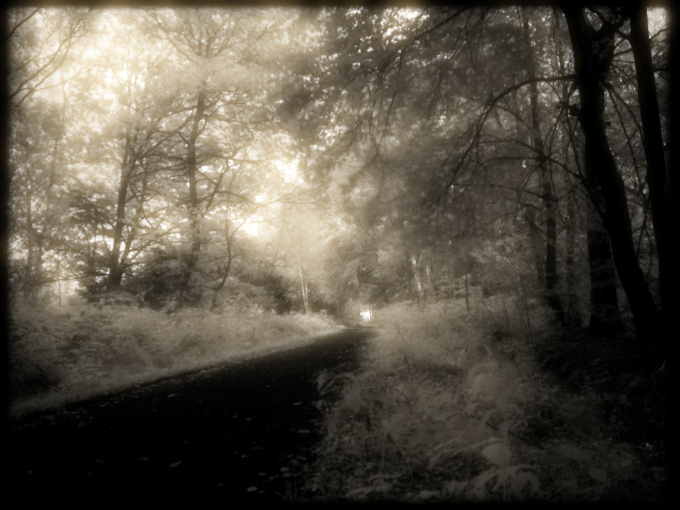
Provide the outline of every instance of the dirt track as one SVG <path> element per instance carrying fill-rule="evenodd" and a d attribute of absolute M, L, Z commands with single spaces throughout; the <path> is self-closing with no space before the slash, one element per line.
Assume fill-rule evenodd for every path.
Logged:
<path fill-rule="evenodd" d="M 321 339 L 313 344 L 283 352 L 161 381 L 118 394 L 93 399 L 57 410 L 29 415 L 10 423 L 9 474 L 5 476 L 7 497 L 16 494 L 24 504 L 35 499 L 49 501 L 81 499 L 104 503 L 109 499 L 152 497 L 172 500 L 176 498 L 217 498 L 230 502 L 277 502 L 294 501 L 299 497 L 304 469 L 312 459 L 313 448 L 319 438 L 322 416 L 315 405 L 318 398 L 315 379 L 320 370 L 347 371 L 356 366 L 368 331 L 359 329 L 350 329 Z"/>

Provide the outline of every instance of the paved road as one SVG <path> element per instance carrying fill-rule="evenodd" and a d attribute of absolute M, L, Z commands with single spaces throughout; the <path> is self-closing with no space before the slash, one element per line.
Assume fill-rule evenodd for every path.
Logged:
<path fill-rule="evenodd" d="M 5 476 L 6 496 L 15 491 L 24 504 L 33 498 L 55 499 L 93 497 L 98 501 L 129 495 L 134 497 L 158 495 L 165 499 L 190 496 L 223 495 L 225 501 L 284 502 L 299 498 L 304 469 L 313 459 L 313 448 L 321 435 L 322 415 L 314 403 L 319 400 L 315 378 L 321 370 L 344 372 L 356 368 L 368 331 L 360 329 L 350 329 L 323 338 L 311 345 L 161 381 L 111 396 L 101 397 L 53 411 L 34 414 L 10 423 L 9 476 Z"/>

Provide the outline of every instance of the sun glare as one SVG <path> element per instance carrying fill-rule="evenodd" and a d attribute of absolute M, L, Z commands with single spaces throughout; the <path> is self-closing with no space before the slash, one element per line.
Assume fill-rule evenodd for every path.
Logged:
<path fill-rule="evenodd" d="M 360 313 L 361 319 L 365 322 L 369 322 L 373 319 L 373 314 L 372 310 L 367 308 L 368 309 L 363 309 Z"/>
<path fill-rule="evenodd" d="M 249 219 L 242 225 L 241 229 L 247 236 L 255 238 L 260 236 L 262 229 L 262 225 L 259 217 L 254 217 Z"/>
<path fill-rule="evenodd" d="M 423 14 L 423 10 L 418 8 L 412 7 L 402 8 L 398 10 L 398 16 L 401 20 L 406 21 L 411 21 L 417 18 Z"/>
<path fill-rule="evenodd" d="M 302 179 L 299 175 L 298 168 L 298 164 L 297 160 L 291 161 L 276 161 L 275 165 L 283 180 L 287 184 L 302 184 Z"/>
<path fill-rule="evenodd" d="M 73 50 L 79 58 L 80 65 L 84 66 L 92 76 L 94 81 L 92 93 L 107 101 L 112 101 L 116 99 L 118 92 L 128 84 L 135 74 L 133 62 L 139 57 L 138 52 L 143 51 L 127 31 L 121 19 L 122 12 L 115 10 L 101 13 L 88 42 Z"/>

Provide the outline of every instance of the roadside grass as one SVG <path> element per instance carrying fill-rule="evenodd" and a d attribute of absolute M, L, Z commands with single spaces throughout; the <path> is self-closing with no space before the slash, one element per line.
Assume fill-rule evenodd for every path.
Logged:
<path fill-rule="evenodd" d="M 400 303 L 381 310 L 375 324 L 380 333 L 374 337 L 360 372 L 342 375 L 342 395 L 338 402 L 326 410 L 325 436 L 319 447 L 304 490 L 310 501 L 373 501 L 422 502 L 455 501 L 527 501 L 560 502 L 618 500 L 649 501 L 663 499 L 660 489 L 667 475 L 662 469 L 648 470 L 636 449 L 612 436 L 600 412 L 602 395 L 586 384 L 577 390 L 564 388 L 536 362 L 535 348 L 548 340 L 547 313 L 536 306 L 523 315 L 507 313 L 513 301 L 477 296 L 469 314 L 462 299 L 419 307 Z M 319 391 L 334 387 L 327 374 L 319 374 Z"/>
<path fill-rule="evenodd" d="M 327 316 L 294 314 L 266 316 L 256 310 L 247 308 L 227 308 L 220 313 L 188 308 L 173 314 L 125 305 L 98 306 L 77 302 L 65 307 L 48 306 L 39 309 L 17 306 L 12 307 L 9 349 L 10 415 L 19 415 L 28 411 L 47 408 L 230 360 L 236 360 L 308 342 L 312 336 L 336 331 L 339 326 Z"/>

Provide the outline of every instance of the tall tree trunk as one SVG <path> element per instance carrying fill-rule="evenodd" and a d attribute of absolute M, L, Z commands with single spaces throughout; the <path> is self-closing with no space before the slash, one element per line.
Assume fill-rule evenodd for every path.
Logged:
<path fill-rule="evenodd" d="M 573 187 L 568 191 L 567 200 L 566 237 L 567 237 L 566 248 L 566 257 L 565 264 L 567 295 L 567 301 L 565 313 L 565 324 L 571 327 L 580 327 L 582 322 L 579 298 L 577 290 L 578 286 L 578 280 L 576 272 L 575 254 L 576 250 L 576 233 L 578 229 L 577 221 L 576 194 Z"/>
<path fill-rule="evenodd" d="M 670 151 L 670 160 L 668 176 L 670 193 L 672 225 L 680 225 L 680 6 L 675 2 L 669 2 L 667 9 L 670 20 L 670 73 L 670 111 L 669 115 Z M 673 274 L 674 278 L 673 283 L 679 284 L 674 286 L 676 290 L 680 288 L 679 273 L 676 269 Z M 673 292 L 675 310 L 680 309 L 678 302 L 678 292 Z M 677 245 L 675 245 L 677 255 Z M 676 256 L 674 260 L 679 260 Z"/>
<path fill-rule="evenodd" d="M 660 114 L 649 36 L 646 2 L 639 2 L 635 7 L 630 17 L 631 31 L 630 43 L 634 54 L 643 137 L 643 143 L 647 165 L 646 179 L 649 191 L 658 260 L 661 302 L 662 326 L 667 330 L 667 324 L 677 310 L 671 305 L 677 290 L 677 250 L 672 239 L 672 229 L 670 177 L 667 172 Z M 668 338 L 671 331 L 666 331 L 663 338 Z"/>
<path fill-rule="evenodd" d="M 38 219 L 36 226 L 36 219 L 34 215 L 34 196 L 35 191 L 31 182 L 28 182 L 27 187 L 25 206 L 26 238 L 26 253 L 25 271 L 23 283 L 23 289 L 24 299 L 29 303 L 34 303 L 37 301 L 41 287 L 45 283 L 43 279 L 44 271 L 43 263 L 44 243 L 44 238 L 41 230 L 45 228 Z M 45 203 L 47 214 L 42 214 L 43 218 L 49 215 L 49 202 L 46 198 Z"/>
<path fill-rule="evenodd" d="M 542 135 L 539 108 L 539 97 L 538 84 L 533 80 L 530 84 L 531 126 L 531 140 L 536 156 L 539 179 L 542 191 L 541 198 L 543 204 L 545 217 L 545 262 L 544 266 L 545 297 L 548 304 L 555 314 L 558 322 L 563 323 L 564 319 L 563 309 L 559 296 L 557 286 L 558 281 L 557 258 L 557 201 L 553 191 L 551 175 Z M 522 11 L 524 35 L 528 58 L 527 67 L 529 78 L 533 78 L 537 76 L 535 59 L 531 42 L 531 36 L 528 16 Z"/>
<path fill-rule="evenodd" d="M 30 182 L 27 187 L 25 208 L 26 228 L 26 235 L 27 255 L 25 265 L 25 272 L 23 282 L 24 298 L 28 303 L 32 303 L 35 298 L 35 285 L 34 281 L 35 267 L 35 258 L 34 254 L 35 238 L 32 201 L 32 192 Z"/>
<path fill-rule="evenodd" d="M 633 241 L 631 223 L 623 181 L 619 173 L 607 139 L 603 118 L 604 109 L 602 87 L 599 81 L 602 71 L 600 64 L 603 57 L 602 52 L 594 40 L 592 27 L 588 25 L 580 8 L 564 3 L 562 8 L 567 20 L 574 57 L 577 84 L 581 101 L 580 119 L 585 138 L 585 157 L 597 174 L 604 204 L 604 222 L 610 234 L 612 252 L 617 271 L 627 297 L 635 325 L 636 333 L 642 348 L 647 348 L 658 339 L 658 320 L 656 308 L 637 258 Z"/>
<path fill-rule="evenodd" d="M 622 326 L 617 293 L 615 267 L 612 256 L 609 234 L 595 205 L 588 202 L 587 207 L 587 235 L 588 257 L 590 276 L 590 309 L 589 330 L 599 334 L 608 334 L 617 333 L 622 330 Z M 598 189 L 595 180 L 595 170 L 592 165 L 586 162 L 586 169 L 590 189 Z M 599 197 L 599 192 L 593 194 Z"/>
<path fill-rule="evenodd" d="M 414 285 L 415 295 L 417 300 L 419 304 L 422 304 L 424 300 L 424 291 L 421 277 L 420 272 L 420 265 L 421 257 L 416 258 L 415 254 L 410 256 L 410 262 L 412 273 Z"/>
<path fill-rule="evenodd" d="M 425 297 L 428 301 L 434 294 L 434 289 L 432 275 L 432 266 L 429 262 L 425 266 Z"/>
<path fill-rule="evenodd" d="M 581 224 L 579 220 L 582 216 L 578 214 L 578 203 L 577 184 L 568 182 L 567 201 L 567 215 L 565 223 L 566 236 L 565 273 L 567 300 L 565 310 L 565 324 L 570 327 L 577 328 L 582 327 L 582 315 L 578 288 L 579 278 L 577 272 L 576 256 L 577 246 L 577 235 L 580 230 Z M 557 59 L 560 75 L 566 75 L 568 71 L 565 60 L 565 46 L 555 37 Z M 566 102 L 571 94 L 570 85 L 566 81 L 561 84 L 561 99 Z M 573 145 L 571 126 L 567 121 L 569 129 L 568 135 L 570 143 L 566 144 L 564 157 L 565 161 L 569 161 L 569 153 Z M 614 267 L 609 253 L 610 267 Z M 618 316 L 618 299 L 615 309 Z"/>
<path fill-rule="evenodd" d="M 107 282 L 108 289 L 114 289 L 120 287 L 124 271 L 123 266 L 123 260 L 121 260 L 121 250 L 124 228 L 127 222 L 127 213 L 126 209 L 129 189 L 132 178 L 137 162 L 135 154 L 135 147 L 138 137 L 137 132 L 126 135 L 123 158 L 121 164 L 121 173 L 118 190 L 116 210 L 116 220 L 114 226 L 112 249 L 110 255 L 109 272 Z M 129 251 L 129 245 L 125 249 Z"/>
<path fill-rule="evenodd" d="M 539 279 L 545 274 L 545 259 L 542 255 L 543 251 L 543 237 L 539 226 L 536 221 L 536 208 L 532 205 L 524 207 L 524 219 L 529 229 L 529 236 L 532 247 L 533 259 L 535 271 Z"/>
<path fill-rule="evenodd" d="M 298 251 L 296 254 L 297 256 L 298 270 L 300 282 L 304 313 L 309 315 L 310 309 L 308 293 L 308 284 L 306 279 L 304 275 L 303 267 L 299 253 Z"/>
<path fill-rule="evenodd" d="M 191 131 L 187 141 L 187 178 L 189 190 L 188 216 L 190 227 L 190 252 L 185 262 L 184 274 L 180 294 L 180 306 L 182 306 L 191 292 L 190 282 L 200 254 L 201 246 L 200 217 L 198 191 L 197 187 L 198 171 L 197 142 L 200 135 L 200 125 L 204 117 L 205 103 L 205 93 L 200 91 L 197 97 Z"/>
<path fill-rule="evenodd" d="M 670 157 L 668 172 L 671 207 L 670 217 L 673 225 L 680 225 L 680 5 L 676 2 L 669 2 L 667 8 L 669 14 L 671 31 L 670 36 L 670 107 L 669 111 Z M 668 309 L 676 311 L 680 309 L 680 269 L 676 264 L 680 257 L 680 247 L 674 243 L 672 274 L 670 275 L 671 299 Z M 678 322 L 679 318 L 675 314 L 666 324 L 666 330 L 670 331 Z M 668 353 L 672 352 L 668 344 L 666 351 Z M 670 337 L 666 337 L 666 341 L 670 342 Z"/>
<path fill-rule="evenodd" d="M 219 291 L 223 288 L 230 274 L 233 258 L 232 242 L 235 234 L 238 229 L 230 232 L 229 227 L 230 223 L 227 215 L 225 218 L 225 230 L 226 252 L 226 261 L 222 269 L 222 273 L 220 281 L 216 286 L 212 288 L 213 292 L 213 297 L 211 306 L 214 310 L 217 306 L 217 299 Z"/>
<path fill-rule="evenodd" d="M 127 194 L 132 172 L 132 165 L 130 159 L 127 149 L 121 167 L 121 175 L 117 197 L 116 218 L 114 228 L 112 248 L 110 255 L 109 271 L 108 278 L 108 290 L 120 287 L 122 281 L 123 271 L 120 259 L 123 232 L 126 222 L 126 212 Z"/>

